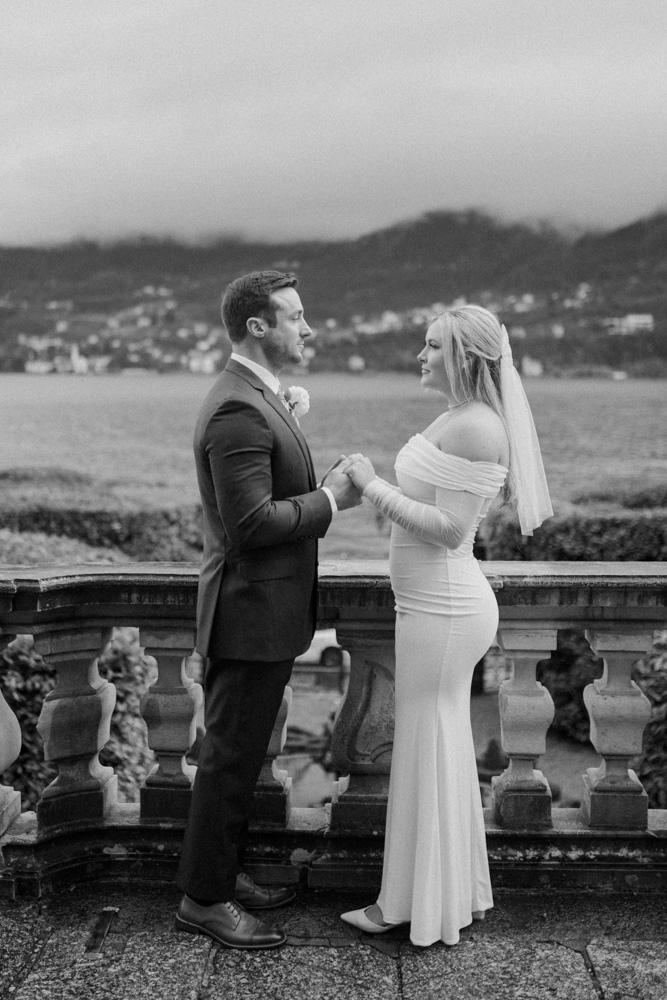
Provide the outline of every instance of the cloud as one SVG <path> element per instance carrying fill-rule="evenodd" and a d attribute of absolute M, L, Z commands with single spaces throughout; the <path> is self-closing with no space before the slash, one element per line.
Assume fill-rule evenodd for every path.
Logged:
<path fill-rule="evenodd" d="M 20 243 L 157 231 L 191 236 L 240 230 L 254 236 L 353 235 L 432 208 L 479 206 L 515 217 L 547 216 L 612 225 L 651 211 L 664 200 L 666 74 L 662 42 L 667 15 L 663 0 L 636 3 L 563 0 L 549 7 L 526 0 L 488 0 L 484 4 L 435 5 L 424 0 L 320 3 L 309 0 L 257 0 L 252 4 L 198 0 L 169 2 L 73 0 L 53 5 L 43 0 L 5 10 L 0 52 L 8 85 L 0 98 L 0 119 L 7 142 L 0 174 L 0 243 Z"/>

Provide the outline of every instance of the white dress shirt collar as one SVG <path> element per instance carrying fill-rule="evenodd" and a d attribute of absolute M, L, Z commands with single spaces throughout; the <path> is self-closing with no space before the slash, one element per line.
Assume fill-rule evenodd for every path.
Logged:
<path fill-rule="evenodd" d="M 272 373 L 262 366 L 251 360 L 232 351 L 230 359 L 242 364 L 247 367 L 259 377 L 270 390 L 277 394 L 280 388 L 280 383 L 277 377 Z"/>

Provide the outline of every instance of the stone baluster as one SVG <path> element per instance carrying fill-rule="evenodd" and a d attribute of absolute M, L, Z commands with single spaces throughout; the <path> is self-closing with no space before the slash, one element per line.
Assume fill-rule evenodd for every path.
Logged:
<path fill-rule="evenodd" d="M 554 716 L 554 705 L 550 693 L 536 678 L 536 664 L 557 647 L 557 631 L 550 629 L 510 628 L 502 628 L 502 647 L 512 664 L 512 676 L 500 686 L 499 700 L 502 746 L 510 761 L 508 768 L 499 776 L 492 779 L 492 796 L 494 816 L 498 823 L 507 828 L 548 828 L 552 826 L 551 809 L 552 799 L 550 787 L 543 774 L 535 768 L 536 761 L 546 751 L 546 734 Z"/>
<path fill-rule="evenodd" d="M 18 720 L 4 698 L 0 689 L 0 775 L 18 758 L 21 748 L 21 732 Z M 11 787 L 0 785 L 0 835 L 6 831 L 12 821 L 21 814 L 21 802 L 20 793 Z M 5 634 L 0 637 L 0 657 L 2 652 L 16 636 Z"/>
<path fill-rule="evenodd" d="M 604 662 L 603 676 L 584 688 L 584 699 L 591 721 L 590 739 L 603 761 L 598 768 L 589 768 L 583 777 L 584 787 L 582 810 L 586 822 L 592 828 L 646 829 L 648 824 L 648 797 L 634 771 L 629 768 L 630 759 L 641 752 L 643 732 L 651 714 L 651 703 L 631 678 L 632 663 L 652 648 L 653 638 L 652 632 L 606 631 L 591 629 L 586 631 L 586 636 L 593 650 Z"/>
<path fill-rule="evenodd" d="M 39 831 L 50 831 L 70 825 L 81 826 L 101 821 L 116 803 L 117 779 L 111 767 L 103 766 L 99 760 L 99 752 L 109 740 L 111 718 L 116 698 L 115 686 L 99 676 L 98 657 L 111 635 L 111 628 L 76 629 L 69 627 L 35 636 L 35 650 L 57 669 L 58 683 L 45 699 L 37 726 L 44 743 L 45 760 L 55 763 L 58 769 L 57 777 L 44 790 L 36 808 Z"/>
<path fill-rule="evenodd" d="M 272 733 L 266 756 L 256 786 L 251 823 L 259 825 L 263 828 L 270 826 L 284 828 L 288 825 L 291 809 L 291 793 L 292 779 L 286 770 L 278 768 L 276 759 L 285 746 L 288 715 L 292 700 L 292 687 L 286 686 L 281 706 Z"/>
<path fill-rule="evenodd" d="M 332 761 L 339 776 L 332 799 L 330 828 L 333 832 L 381 835 L 384 831 L 394 729 L 394 685 L 395 663 L 393 621 L 347 620 L 337 628 L 337 641 L 350 653 L 351 667 L 347 692 L 335 720 L 332 741 Z"/>
<path fill-rule="evenodd" d="M 141 711 L 147 726 L 149 748 L 154 751 L 157 761 L 140 790 L 140 818 L 183 820 L 187 819 L 196 766 L 186 763 L 186 754 L 195 741 L 197 716 L 203 700 L 202 686 L 187 675 L 185 659 L 192 653 L 195 631 L 185 628 L 157 628 L 148 626 L 139 630 L 145 654 L 155 658 L 158 666 L 157 676 L 141 700 Z"/>

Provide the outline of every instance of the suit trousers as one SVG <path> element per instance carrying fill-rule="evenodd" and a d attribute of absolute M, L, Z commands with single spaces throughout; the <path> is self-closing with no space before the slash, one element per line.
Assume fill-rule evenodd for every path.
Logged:
<path fill-rule="evenodd" d="M 182 848 L 177 883 L 186 894 L 197 899 L 224 902 L 234 899 L 236 876 L 243 868 L 248 829 L 248 818 L 256 785 L 293 664 L 293 659 L 283 661 L 261 662 L 225 659 L 209 660 L 205 676 L 205 735 L 201 745 L 188 822 Z"/>

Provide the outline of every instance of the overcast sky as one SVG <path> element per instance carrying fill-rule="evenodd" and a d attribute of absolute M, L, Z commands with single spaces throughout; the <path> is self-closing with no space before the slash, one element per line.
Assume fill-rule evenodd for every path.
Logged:
<path fill-rule="evenodd" d="M 667 207 L 667 0 L 240 0 L 10 0 L 3 5 L 0 38 L 0 243 L 5 245 L 155 233 L 197 238 L 231 232 L 271 238 L 355 236 L 434 209 L 482 208 L 506 219 L 550 218 L 559 223 L 613 227 Z"/>

